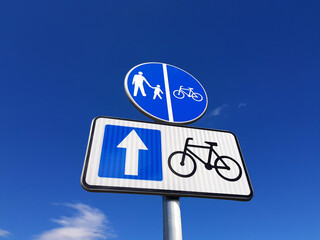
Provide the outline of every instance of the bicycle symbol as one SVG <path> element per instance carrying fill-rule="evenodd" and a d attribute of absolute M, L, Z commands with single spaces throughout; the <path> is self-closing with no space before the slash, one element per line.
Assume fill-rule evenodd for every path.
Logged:
<path fill-rule="evenodd" d="M 242 172 L 240 165 L 232 158 L 228 156 L 220 156 L 213 148 L 213 146 L 217 146 L 217 142 L 210 142 L 206 141 L 204 142 L 210 146 L 192 145 L 188 142 L 194 138 L 187 138 L 185 142 L 184 150 L 174 152 L 169 156 L 168 160 L 168 164 L 171 171 L 178 176 L 187 178 L 192 176 L 196 171 L 197 167 L 196 163 L 195 158 L 199 160 L 204 165 L 207 170 L 211 170 L 214 168 L 219 176 L 225 180 L 234 182 L 241 178 Z M 191 147 L 198 148 L 209 149 L 208 158 L 207 162 L 202 159 L 191 150 L 189 148 Z M 214 153 L 217 157 L 212 166 L 211 161 L 212 153 Z"/>
<path fill-rule="evenodd" d="M 183 88 L 183 86 L 180 86 L 179 90 L 177 90 L 173 91 L 173 95 L 177 98 L 179 99 L 183 99 L 185 96 L 190 97 L 192 97 L 192 99 L 198 102 L 202 101 L 203 99 L 202 95 L 198 93 L 193 92 L 193 88 Z M 185 91 L 189 91 L 188 93 Z"/>

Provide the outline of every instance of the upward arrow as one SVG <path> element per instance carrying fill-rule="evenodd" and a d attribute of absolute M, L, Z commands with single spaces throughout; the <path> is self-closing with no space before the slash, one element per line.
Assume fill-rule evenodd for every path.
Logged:
<path fill-rule="evenodd" d="M 117 147 L 120 148 L 124 148 L 126 149 L 125 170 L 125 175 L 138 175 L 138 166 L 139 154 L 139 150 L 148 150 L 144 143 L 143 142 L 135 131 L 136 130 L 132 130 L 122 141 Z"/>

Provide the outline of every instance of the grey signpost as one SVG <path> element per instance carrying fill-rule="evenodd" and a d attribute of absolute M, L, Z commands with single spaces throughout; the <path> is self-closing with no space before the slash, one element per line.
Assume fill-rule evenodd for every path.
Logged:
<path fill-rule="evenodd" d="M 248 201 L 254 196 L 251 184 L 237 138 L 233 133 L 226 131 L 180 126 L 195 121 L 205 113 L 208 103 L 206 92 L 200 83 L 192 76 L 183 70 L 173 66 L 161 63 L 145 63 L 132 68 L 126 76 L 124 83 L 125 90 L 130 100 L 138 110 L 155 120 L 155 123 L 107 117 L 97 117 L 92 122 L 88 145 L 81 178 L 81 183 L 84 189 L 95 192 L 118 192 L 163 195 L 163 234 L 164 240 L 182 240 L 181 214 L 179 197 L 198 197 L 239 200 Z"/>
<path fill-rule="evenodd" d="M 182 240 L 182 233 L 181 214 L 179 197 L 175 197 L 163 196 L 163 239 L 166 240 Z"/>

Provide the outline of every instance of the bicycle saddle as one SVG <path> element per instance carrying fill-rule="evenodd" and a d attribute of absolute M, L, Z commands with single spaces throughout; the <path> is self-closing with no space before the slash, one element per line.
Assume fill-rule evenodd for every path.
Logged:
<path fill-rule="evenodd" d="M 211 146 L 217 146 L 219 145 L 215 142 L 213 142 L 205 141 L 205 143 L 209 144 Z"/>

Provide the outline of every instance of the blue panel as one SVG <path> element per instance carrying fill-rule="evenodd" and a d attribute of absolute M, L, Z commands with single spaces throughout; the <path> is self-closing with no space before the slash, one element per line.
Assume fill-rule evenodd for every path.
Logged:
<path fill-rule="evenodd" d="M 162 181 L 163 177 L 162 172 L 161 132 L 157 130 L 127 127 L 111 125 L 106 125 L 105 130 L 100 161 L 99 171 L 98 173 L 99 177 L 118 178 L 147 180 Z M 126 148 L 119 148 L 118 146 L 133 130 L 135 131 L 148 150 L 139 150 L 138 167 L 138 175 L 125 175 Z"/>
<path fill-rule="evenodd" d="M 167 68 L 170 90 L 171 96 L 171 100 L 173 112 L 173 117 L 175 122 L 181 122 L 191 120 L 196 118 L 202 114 L 206 108 L 207 103 L 206 94 L 203 88 L 192 76 L 178 68 L 168 65 Z M 181 99 L 174 96 L 179 92 L 180 87 L 182 87 L 181 95 Z M 203 99 L 200 101 L 201 97 Z M 189 89 L 192 88 L 192 90 Z"/>

